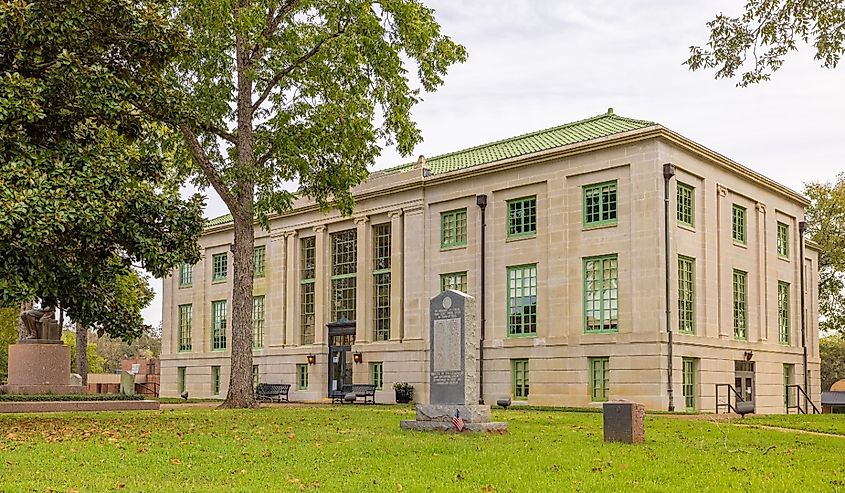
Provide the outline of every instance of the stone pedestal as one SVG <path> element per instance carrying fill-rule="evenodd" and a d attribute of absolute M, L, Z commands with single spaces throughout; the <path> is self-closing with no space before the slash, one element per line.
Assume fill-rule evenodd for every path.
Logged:
<path fill-rule="evenodd" d="M 503 432 L 507 431 L 507 423 L 501 422 L 491 422 L 490 405 L 450 405 L 440 404 L 436 405 L 416 405 L 416 421 L 400 421 L 400 428 L 408 430 L 457 432 L 452 422 L 452 417 L 458 412 L 465 424 L 464 431 L 478 431 Z"/>
<path fill-rule="evenodd" d="M 84 393 L 83 386 L 71 385 L 70 376 L 70 348 L 62 344 L 43 344 L 27 343 L 10 345 L 8 357 L 8 385 L 1 389 L 7 393 L 26 394 L 77 394 Z"/>
<path fill-rule="evenodd" d="M 612 401 L 603 404 L 603 420 L 604 440 L 607 442 L 619 442 L 631 444 L 640 443 L 644 443 L 644 425 L 645 405 L 628 401 Z"/>

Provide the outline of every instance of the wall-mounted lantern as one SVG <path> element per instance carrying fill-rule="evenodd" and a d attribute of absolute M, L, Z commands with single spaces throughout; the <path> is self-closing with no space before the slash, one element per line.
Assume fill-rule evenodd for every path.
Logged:
<path fill-rule="evenodd" d="M 745 351 L 744 354 L 746 361 L 751 361 L 753 357 L 753 351 Z"/>
<path fill-rule="evenodd" d="M 353 359 L 354 363 L 359 364 L 357 363 L 362 363 L 363 359 L 363 356 L 361 352 L 354 352 L 353 355 Z"/>
<path fill-rule="evenodd" d="M 310 365 L 314 365 L 316 362 L 316 355 L 312 353 L 306 356 L 307 362 Z"/>

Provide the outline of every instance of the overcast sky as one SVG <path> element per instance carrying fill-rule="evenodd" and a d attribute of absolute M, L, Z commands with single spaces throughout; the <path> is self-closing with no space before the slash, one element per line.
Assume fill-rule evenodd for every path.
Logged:
<path fill-rule="evenodd" d="M 623 116 L 654 121 L 800 192 L 805 181 L 830 180 L 844 168 L 841 159 L 845 134 L 842 118 L 845 113 L 845 67 L 836 71 L 820 68 L 809 48 L 792 55 L 773 80 L 750 88 L 737 88 L 734 81 L 714 80 L 712 72 L 690 72 L 682 63 L 688 57 L 689 45 L 706 43 L 708 32 L 705 24 L 719 12 L 731 15 L 740 13 L 745 0 L 602 0 L 428 0 L 445 32 L 469 49 L 469 61 L 451 69 L 444 87 L 426 98 L 413 112 L 426 140 L 416 148 L 411 158 L 403 158 L 391 149 L 385 149 L 374 170 L 410 161 L 419 154 L 432 156 L 604 113 L 610 107 Z M 157 326 L 161 319 L 161 281 L 152 281 L 158 297 L 144 313 L 146 322 Z M 209 197 L 206 217 L 214 217 L 227 212 L 218 197 Z"/>

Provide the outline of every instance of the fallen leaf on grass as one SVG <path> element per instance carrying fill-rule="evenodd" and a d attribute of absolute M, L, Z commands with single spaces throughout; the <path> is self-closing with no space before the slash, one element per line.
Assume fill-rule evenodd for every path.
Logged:
<path fill-rule="evenodd" d="M 172 464 L 177 465 L 181 464 L 181 460 L 177 458 L 171 458 L 170 461 Z"/>
<path fill-rule="evenodd" d="M 403 486 L 400 484 L 396 484 L 396 491 L 399 492 L 403 491 Z"/>

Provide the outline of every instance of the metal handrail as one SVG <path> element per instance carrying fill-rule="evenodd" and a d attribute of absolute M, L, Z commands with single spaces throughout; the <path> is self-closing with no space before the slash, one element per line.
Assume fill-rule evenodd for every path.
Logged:
<path fill-rule="evenodd" d="M 742 397 L 731 384 L 726 384 L 716 384 L 716 414 L 719 414 L 719 409 L 723 407 L 727 408 L 728 413 L 731 411 L 737 414 L 741 414 L 737 411 L 736 406 L 731 404 L 731 393 L 734 397 L 734 403 L 740 401 L 744 402 L 745 401 Z M 719 389 L 723 387 L 727 389 L 726 393 L 727 401 L 726 403 L 720 403 L 719 400 L 720 394 Z"/>
<path fill-rule="evenodd" d="M 145 383 L 135 383 L 136 387 L 140 387 L 142 389 L 152 393 L 156 397 L 160 396 L 159 395 L 160 384 L 156 382 L 147 382 Z M 147 385 L 152 385 L 153 387 L 151 388 Z"/>
<path fill-rule="evenodd" d="M 821 412 L 807 394 L 802 385 L 798 384 L 785 385 L 787 399 L 786 400 L 786 413 L 790 415 L 790 410 L 796 410 L 796 413 L 801 414 L 809 414 L 810 408 L 812 406 L 812 414 L 821 414 Z M 795 389 L 796 393 L 795 404 L 790 404 L 789 402 L 790 390 Z M 801 406 L 801 396 L 804 396 L 804 407 Z"/>

